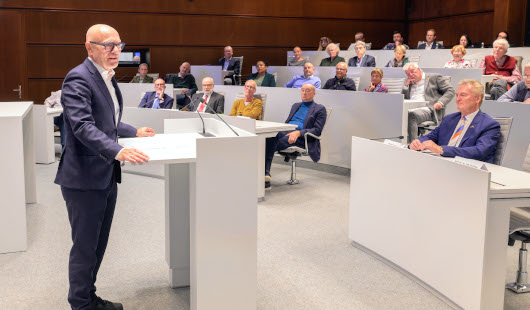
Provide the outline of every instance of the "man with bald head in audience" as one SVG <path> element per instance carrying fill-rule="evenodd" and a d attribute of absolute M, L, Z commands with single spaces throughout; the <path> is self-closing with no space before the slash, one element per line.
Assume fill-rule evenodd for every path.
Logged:
<path fill-rule="evenodd" d="M 218 63 L 222 68 L 223 71 L 229 71 L 224 80 L 224 85 L 238 85 L 239 83 L 238 77 L 235 76 L 240 74 L 240 60 L 237 58 L 233 58 L 233 50 L 231 46 L 226 46 L 224 49 L 224 57 L 220 58 Z"/>
<path fill-rule="evenodd" d="M 187 62 L 183 62 L 179 68 L 179 72 L 177 75 L 173 75 L 168 79 L 168 84 L 173 84 L 173 89 L 182 89 L 179 94 L 176 94 L 174 99 L 177 107 L 181 108 L 190 102 L 190 99 L 195 93 L 198 89 L 195 78 L 191 73 L 191 65 Z"/>
<path fill-rule="evenodd" d="M 104 300 L 97 296 L 95 284 L 98 272 L 104 255 L 108 240 L 117 198 L 117 183 L 121 183 L 121 173 L 120 162 L 144 163 L 149 159 L 147 155 L 136 149 L 125 149 L 117 143 L 118 137 L 141 137 L 152 136 L 156 133 L 151 128 L 143 127 L 138 129 L 121 122 L 123 106 L 122 96 L 114 76 L 114 68 L 118 67 L 119 56 L 124 46 L 117 31 L 110 26 L 97 24 L 87 30 L 85 47 L 89 56 L 83 63 L 70 71 L 64 79 L 61 100 L 63 110 L 66 139 L 55 181 L 59 185 L 65 202 L 71 227 L 72 245 L 69 261 L 69 289 L 68 300 L 73 310 L 110 310 L 123 309 L 123 305 Z"/>
<path fill-rule="evenodd" d="M 459 112 L 448 115 L 442 120 L 441 124 L 428 134 L 412 141 L 410 145 L 410 149 L 419 151 L 428 150 L 435 154 L 439 154 L 445 157 L 462 157 L 486 162 L 493 163 L 500 133 L 500 124 L 490 116 L 480 111 L 480 107 L 483 101 L 484 88 L 480 82 L 470 79 L 460 81 L 456 96 L 456 104 Z"/>
<path fill-rule="evenodd" d="M 276 137 L 266 139 L 265 178 L 265 188 L 270 190 L 270 183 L 271 179 L 270 170 L 275 151 L 279 152 L 291 146 L 297 146 L 301 148 L 305 148 L 305 134 L 310 133 L 317 136 L 321 135 L 327 116 L 326 110 L 324 106 L 313 101 L 315 94 L 315 86 L 311 84 L 304 84 L 301 88 L 301 96 L 302 102 L 295 103 L 292 107 L 288 117 L 286 123 L 297 125 L 295 131 L 283 131 L 278 133 Z M 320 141 L 309 135 L 307 138 L 309 155 L 314 162 L 318 162 L 320 158 Z"/>
<path fill-rule="evenodd" d="M 138 71 L 139 75 L 137 75 L 129 82 L 132 83 L 153 83 L 153 78 L 147 75 L 148 73 L 148 65 L 145 63 L 143 63 L 139 65 Z"/>
<path fill-rule="evenodd" d="M 297 75 L 290 81 L 284 86 L 287 88 L 300 88 L 305 84 L 310 84 L 314 86 L 318 89 L 321 88 L 321 81 L 319 77 L 312 76 L 315 70 L 313 63 L 307 62 L 304 65 L 304 75 Z"/>
<path fill-rule="evenodd" d="M 324 89 L 341 90 L 345 90 L 356 91 L 356 87 L 354 81 L 350 78 L 347 77 L 347 65 L 345 62 L 341 62 L 336 65 L 336 76 L 328 80 L 325 84 L 323 88 Z"/>

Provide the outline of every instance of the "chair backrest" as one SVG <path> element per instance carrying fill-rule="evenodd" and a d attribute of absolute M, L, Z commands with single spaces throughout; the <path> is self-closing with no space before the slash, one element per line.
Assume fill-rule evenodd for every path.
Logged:
<path fill-rule="evenodd" d="M 443 42 L 445 41 L 435 41 L 438 43 L 443 46 Z"/>
<path fill-rule="evenodd" d="M 233 56 L 233 58 L 238 59 L 240 60 L 239 73 L 238 75 L 233 75 L 239 78 L 237 80 L 236 82 L 239 84 L 237 85 L 241 85 L 241 75 L 242 71 L 243 63 L 244 56 Z"/>
<path fill-rule="evenodd" d="M 498 165 L 502 165 L 503 158 L 508 140 L 513 120 L 513 117 L 495 117 L 494 119 L 499 122 L 501 126 L 499 139 L 497 144 L 497 148 L 494 157 L 494 164 Z"/>
<path fill-rule="evenodd" d="M 255 92 L 254 97 L 262 101 L 262 111 L 261 120 L 265 119 L 264 118 L 265 108 L 266 108 L 267 94 L 265 93 L 256 93 Z M 244 93 L 237 93 L 235 97 L 235 100 L 244 99 Z"/>
<path fill-rule="evenodd" d="M 523 59 L 523 57 L 521 56 L 511 56 L 516 59 L 517 62 L 516 63 L 517 68 L 518 66 L 519 72 L 522 72 L 522 64 L 521 66 Z"/>
<path fill-rule="evenodd" d="M 468 60 L 470 63 L 472 68 L 478 68 L 479 63 L 479 59 L 477 58 L 471 58 L 473 59 L 468 59 Z"/>
<path fill-rule="evenodd" d="M 140 98 L 138 99 L 142 100 L 146 93 L 147 92 L 142 92 Z"/>
<path fill-rule="evenodd" d="M 328 123 L 329 118 L 332 111 L 332 109 L 330 108 L 326 108 L 326 121 L 322 129 L 321 136 L 323 132 L 327 123 Z"/>
<path fill-rule="evenodd" d="M 414 62 L 419 64 L 420 60 L 420 55 L 416 55 L 418 56 L 407 56 L 407 57 L 409 60 L 409 62 Z"/>
<path fill-rule="evenodd" d="M 174 88 L 173 91 L 173 98 L 176 98 L 176 95 L 180 95 L 186 88 Z"/>
<path fill-rule="evenodd" d="M 382 78 L 381 83 L 388 87 L 388 93 L 396 94 L 400 94 L 402 93 L 402 89 L 404 85 L 405 79 L 403 78 Z"/>
<path fill-rule="evenodd" d="M 530 172 L 530 145 L 529 145 L 523 164 L 523 170 L 529 172 Z"/>
<path fill-rule="evenodd" d="M 349 77 L 354 81 L 356 88 L 356 90 L 359 91 L 360 77 L 358 76 L 351 76 L 353 77 Z"/>
<path fill-rule="evenodd" d="M 366 44 L 366 48 L 367 50 L 371 50 L 372 43 L 364 43 Z"/>
<path fill-rule="evenodd" d="M 274 77 L 275 82 L 277 82 L 277 80 L 278 72 L 275 72 L 272 74 Z"/>
<path fill-rule="evenodd" d="M 418 41 L 417 46 L 418 47 L 420 47 L 418 46 L 422 44 L 427 42 L 424 41 Z"/>

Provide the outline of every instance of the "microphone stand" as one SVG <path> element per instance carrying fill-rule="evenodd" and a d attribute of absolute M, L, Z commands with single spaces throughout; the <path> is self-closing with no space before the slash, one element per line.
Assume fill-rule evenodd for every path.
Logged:
<path fill-rule="evenodd" d="M 196 110 L 202 122 L 203 129 L 201 135 L 205 137 L 214 137 L 214 135 L 209 133 L 206 133 L 205 128 L 205 126 L 204 121 L 198 108 Z M 201 103 L 204 103 L 206 100 L 203 98 L 200 99 Z"/>
<path fill-rule="evenodd" d="M 222 119 L 215 110 L 207 104 L 207 108 L 205 109 L 208 109 L 209 108 L 221 121 L 233 131 L 236 136 L 239 136 L 239 134 L 227 123 L 226 122 L 223 118 Z"/>

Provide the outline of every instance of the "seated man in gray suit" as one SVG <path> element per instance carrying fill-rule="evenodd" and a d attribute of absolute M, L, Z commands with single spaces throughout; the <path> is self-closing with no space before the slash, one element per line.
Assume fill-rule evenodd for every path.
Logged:
<path fill-rule="evenodd" d="M 438 74 L 431 74 L 427 75 L 419 68 L 417 63 L 412 62 L 406 64 L 403 68 L 407 75 L 408 79 L 405 84 L 402 91 L 404 95 L 405 99 L 419 101 L 428 101 L 427 107 L 423 107 L 412 109 L 408 111 L 408 143 L 418 138 L 418 125 L 426 121 L 441 120 L 445 113 L 445 107 L 452 100 L 455 95 L 455 90 L 445 78 Z"/>
<path fill-rule="evenodd" d="M 139 65 L 138 71 L 139 75 L 135 76 L 130 82 L 131 83 L 153 83 L 153 78 L 147 75 L 148 73 L 148 65 L 145 63 L 143 63 Z"/>
<path fill-rule="evenodd" d="M 191 102 L 189 108 L 190 111 L 195 111 L 209 113 L 214 113 L 214 111 L 219 114 L 224 114 L 224 96 L 220 94 L 213 91 L 214 85 L 214 80 L 210 77 L 205 77 L 202 81 L 203 93 L 197 93 L 192 97 Z"/>

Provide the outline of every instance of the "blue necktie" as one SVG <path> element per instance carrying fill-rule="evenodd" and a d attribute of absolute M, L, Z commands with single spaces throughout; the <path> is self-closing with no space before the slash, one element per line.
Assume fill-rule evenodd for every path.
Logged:
<path fill-rule="evenodd" d="M 152 109 L 159 109 L 159 99 L 157 96 L 153 103 Z"/>

